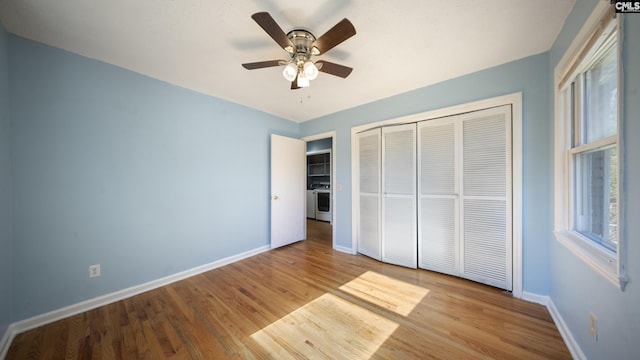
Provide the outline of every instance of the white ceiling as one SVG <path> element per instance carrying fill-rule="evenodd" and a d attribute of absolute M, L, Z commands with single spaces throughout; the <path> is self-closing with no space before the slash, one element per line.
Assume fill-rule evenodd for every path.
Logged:
<path fill-rule="evenodd" d="M 294 121 L 304 121 L 549 50 L 576 0 L 329 0 L 306 1 L 274 0 L 0 0 L 0 20 L 10 33 L 112 64 L 180 86 L 264 111 Z M 285 53 L 251 18 L 252 13 L 268 11 L 285 32 L 303 26 L 319 36 L 343 18 L 349 18 L 358 34 L 314 60 L 322 59 L 355 68 L 347 80 L 323 73 L 306 88 L 293 91 L 277 67 L 249 71 L 242 68 L 241 63 L 287 58 Z"/>

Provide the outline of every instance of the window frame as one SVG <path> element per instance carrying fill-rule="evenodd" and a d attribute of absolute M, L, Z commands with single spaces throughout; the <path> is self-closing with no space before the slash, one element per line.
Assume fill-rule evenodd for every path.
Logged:
<path fill-rule="evenodd" d="M 616 16 L 613 7 L 606 2 L 599 2 L 590 16 L 555 69 L 554 76 L 555 110 L 555 178 L 554 209 L 555 220 L 554 233 L 556 240 L 622 291 L 628 281 L 626 271 L 624 237 L 624 218 L 621 194 L 622 182 L 623 158 L 621 148 L 622 114 L 621 107 L 623 96 L 622 92 L 623 66 L 621 58 L 623 42 L 621 38 L 622 16 Z M 617 250 L 613 251 L 575 230 L 574 222 L 577 186 L 574 171 L 576 154 L 611 145 L 616 146 L 618 189 L 617 187 L 618 227 Z M 616 41 L 617 61 L 617 134 L 585 144 L 576 144 L 574 136 L 574 118 L 581 118 L 580 107 L 574 106 L 572 94 L 575 90 L 573 83 L 598 60 L 600 56 L 606 52 L 611 41 Z"/>

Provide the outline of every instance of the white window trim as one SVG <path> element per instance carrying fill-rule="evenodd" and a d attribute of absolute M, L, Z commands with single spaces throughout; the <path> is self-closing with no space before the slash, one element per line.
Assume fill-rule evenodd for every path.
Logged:
<path fill-rule="evenodd" d="M 618 150 L 618 184 L 619 230 L 618 249 L 617 254 L 598 245 L 579 233 L 571 230 L 571 195 L 573 190 L 569 159 L 570 149 L 571 124 L 565 121 L 566 109 L 565 99 L 560 84 L 565 85 L 567 78 L 575 78 L 577 70 L 574 64 L 579 61 L 585 47 L 590 45 L 593 34 L 602 26 L 601 22 L 612 10 L 612 5 L 607 1 L 600 1 L 554 70 L 555 114 L 555 164 L 554 209 L 555 219 L 554 234 L 556 239 L 570 251 L 622 291 L 628 281 L 626 270 L 624 219 L 624 212 L 623 200 L 620 195 L 624 188 L 622 177 L 624 167 L 620 132 L 622 128 L 621 123 L 622 115 L 621 104 L 619 99 L 617 144 Z M 621 48 L 622 42 L 621 35 L 622 17 L 618 15 L 617 31 L 618 53 L 618 98 L 623 100 L 622 87 L 623 69 L 621 57 Z M 602 141 L 611 141 L 610 137 Z"/>

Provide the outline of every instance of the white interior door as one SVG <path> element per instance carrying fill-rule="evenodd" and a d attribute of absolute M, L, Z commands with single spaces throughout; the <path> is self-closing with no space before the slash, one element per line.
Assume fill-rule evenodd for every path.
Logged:
<path fill-rule="evenodd" d="M 383 191 L 382 202 L 382 261 L 398 265 L 417 268 L 417 236 L 416 187 L 416 124 L 401 125 L 382 128 L 382 187 Z"/>
<path fill-rule="evenodd" d="M 272 134 L 271 139 L 271 248 L 275 248 L 305 239 L 306 227 L 305 203 L 306 189 L 306 156 L 305 141 Z"/>
<path fill-rule="evenodd" d="M 381 183 L 380 179 L 381 163 L 381 130 L 378 128 L 358 134 L 357 138 L 359 155 L 358 160 L 359 192 L 359 215 L 357 232 L 358 242 L 357 240 L 358 252 L 381 261 L 380 211 L 381 205 Z"/>
<path fill-rule="evenodd" d="M 419 267 L 452 275 L 459 275 L 459 186 L 458 155 L 459 138 L 457 134 L 460 127 L 458 122 L 459 116 L 451 116 L 445 118 L 421 122 L 418 125 L 418 240 L 418 251 Z"/>

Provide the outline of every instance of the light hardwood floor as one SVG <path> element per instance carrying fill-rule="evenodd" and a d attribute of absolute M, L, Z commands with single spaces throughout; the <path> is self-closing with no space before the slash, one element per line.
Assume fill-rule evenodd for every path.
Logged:
<path fill-rule="evenodd" d="M 331 250 L 330 227 L 327 223 L 308 220 L 308 240 L 262 254 L 114 303 L 17 335 L 10 348 L 6 359 L 227 359 L 494 359 L 571 359 L 570 355 L 547 310 L 542 306 L 518 300 L 498 289 L 429 271 L 408 269 L 378 262 L 363 256 L 349 255 Z"/>

